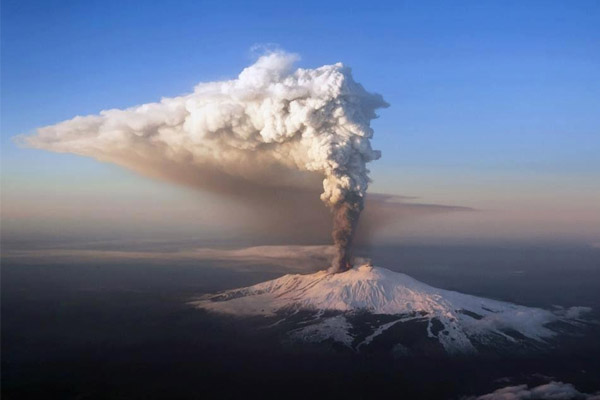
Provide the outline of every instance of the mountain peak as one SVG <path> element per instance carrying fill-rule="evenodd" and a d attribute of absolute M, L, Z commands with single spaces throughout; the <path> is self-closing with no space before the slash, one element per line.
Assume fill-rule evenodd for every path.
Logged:
<path fill-rule="evenodd" d="M 332 273 L 321 271 L 311 274 L 292 274 L 245 288 L 231 290 L 207 296 L 193 303 L 197 307 L 215 312 L 244 316 L 261 315 L 267 317 L 279 317 L 285 319 L 301 311 L 311 313 L 314 318 L 303 322 L 303 326 L 290 332 L 293 337 L 311 341 L 333 340 L 354 348 L 369 344 L 376 337 L 395 325 L 412 321 L 427 321 L 427 337 L 437 340 L 447 352 L 474 353 L 478 343 L 496 340 L 512 343 L 523 341 L 542 343 L 557 333 L 547 326 L 556 320 L 577 324 L 580 313 L 586 308 L 552 311 L 479 297 L 433 287 L 404 274 L 368 264 L 364 264 L 341 273 Z M 373 327 L 373 332 L 358 344 L 349 322 L 357 313 L 376 315 L 395 316 L 391 321 Z"/>

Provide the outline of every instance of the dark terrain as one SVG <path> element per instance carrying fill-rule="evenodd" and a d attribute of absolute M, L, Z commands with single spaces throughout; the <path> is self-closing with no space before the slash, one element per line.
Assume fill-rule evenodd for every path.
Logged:
<path fill-rule="evenodd" d="M 386 351 L 355 353 L 328 344 L 304 345 L 285 343 L 277 330 L 264 330 L 259 320 L 214 316 L 188 306 L 186 302 L 195 295 L 248 285 L 281 276 L 283 269 L 236 268 L 235 263 L 137 261 L 53 264 L 41 261 L 5 259 L 2 264 L 2 398 L 7 399 L 54 399 L 253 398 L 257 397 L 368 398 L 387 394 L 410 399 L 424 398 L 441 399 L 486 393 L 503 386 L 522 383 L 539 384 L 551 379 L 571 383 L 580 391 L 590 393 L 600 390 L 600 347 L 597 327 L 562 340 L 559 346 L 550 351 L 524 355 L 497 354 L 473 358 L 455 358 L 442 356 L 436 351 L 417 357 L 398 357 Z M 600 250 L 586 248 L 418 247 L 397 247 L 361 249 L 360 253 L 372 256 L 374 264 L 406 273 L 433 286 L 539 307 L 588 305 L 594 309 L 592 318 L 600 321 Z"/>

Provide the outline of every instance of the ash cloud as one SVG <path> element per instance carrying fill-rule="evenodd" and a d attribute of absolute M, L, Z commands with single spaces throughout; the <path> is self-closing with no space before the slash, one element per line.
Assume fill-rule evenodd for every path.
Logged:
<path fill-rule="evenodd" d="M 121 110 L 113 109 L 102 111 L 99 115 L 83 116 L 38 129 L 35 134 L 20 138 L 28 146 L 52 151 L 73 153 L 120 165 L 146 175 L 229 195 L 250 202 L 277 201 L 277 196 L 292 198 L 298 193 L 313 192 L 321 184 L 321 199 L 333 213 L 333 236 L 338 254 L 331 268 L 336 273 L 350 266 L 350 248 L 369 182 L 367 163 L 380 158 L 380 152 L 372 149 L 370 141 L 373 134 L 370 121 L 377 117 L 375 110 L 389 106 L 380 95 L 369 93 L 353 79 L 350 69 L 339 63 L 314 69 L 294 69 L 297 55 L 281 52 L 274 52 L 260 57 L 254 64 L 244 69 L 235 80 L 203 83 L 196 86 L 193 93 Z"/>

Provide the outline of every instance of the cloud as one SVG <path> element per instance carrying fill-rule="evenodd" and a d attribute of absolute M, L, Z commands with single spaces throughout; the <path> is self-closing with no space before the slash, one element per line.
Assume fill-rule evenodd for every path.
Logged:
<path fill-rule="evenodd" d="M 526 384 L 505 387 L 498 389 L 493 392 L 475 397 L 466 397 L 465 400 L 572 400 L 576 399 L 595 400 L 600 400 L 600 393 L 594 394 L 588 394 L 580 392 L 571 384 L 557 381 L 553 381 L 538 386 L 530 387 Z"/>
<path fill-rule="evenodd" d="M 190 248 L 171 251 L 133 250 L 70 249 L 64 248 L 29 250 L 14 250 L 6 252 L 2 257 L 8 260 L 21 260 L 46 263 L 49 261 L 66 263 L 71 262 L 77 263 L 102 260 L 112 262 L 128 260 L 134 260 L 149 261 L 153 260 L 166 261 L 222 261 L 239 263 L 242 268 L 249 264 L 262 264 L 266 266 L 275 266 L 297 271 L 311 271 L 317 269 L 322 269 L 328 265 L 335 254 L 335 247 L 327 245 L 310 246 L 285 245 L 281 246 L 256 246 L 244 248 L 229 249 L 209 248 Z"/>
<path fill-rule="evenodd" d="M 364 195 L 368 182 L 366 163 L 379 158 L 380 153 L 371 148 L 370 142 L 373 132 L 368 123 L 376 117 L 375 109 L 387 106 L 380 95 L 370 93 L 353 80 L 350 69 L 339 63 L 314 69 L 293 69 L 298 55 L 282 52 L 274 52 L 261 57 L 252 65 L 246 68 L 233 80 L 197 84 L 193 93 L 125 109 L 102 110 L 98 115 L 81 116 L 53 125 L 39 128 L 34 135 L 20 136 L 19 141 L 28 146 L 52 151 L 74 153 L 121 165 L 147 175 L 189 184 L 220 192 L 245 192 L 247 186 L 237 187 L 243 182 L 260 190 L 264 187 L 304 190 L 308 188 L 316 189 L 314 175 L 321 176 L 322 200 L 329 204 L 336 204 L 349 191 Z"/>

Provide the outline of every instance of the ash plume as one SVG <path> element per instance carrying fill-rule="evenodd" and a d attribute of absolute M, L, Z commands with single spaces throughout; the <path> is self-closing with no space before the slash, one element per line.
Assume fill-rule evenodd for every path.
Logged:
<path fill-rule="evenodd" d="M 342 272 L 352 267 L 352 253 L 351 255 L 352 242 L 360 214 L 364 207 L 364 198 L 350 191 L 342 201 L 333 206 L 333 230 L 332 235 L 336 252 L 331 266 L 329 270 L 332 272 Z"/>
<path fill-rule="evenodd" d="M 389 106 L 380 95 L 369 93 L 353 79 L 350 69 L 339 63 L 312 69 L 294 69 L 297 55 L 281 52 L 274 52 L 260 57 L 254 64 L 244 69 L 236 79 L 198 84 L 192 93 L 130 108 L 104 110 L 97 115 L 81 116 L 53 125 L 40 128 L 32 135 L 22 136 L 20 140 L 28 146 L 52 151 L 73 153 L 120 165 L 151 177 L 155 177 L 245 199 L 261 199 L 261 194 L 276 192 L 313 191 L 316 174 L 322 177 L 321 199 L 333 213 L 333 238 L 338 252 L 330 271 L 341 272 L 351 265 L 350 248 L 369 182 L 367 163 L 380 158 L 380 152 L 372 149 L 370 141 L 373 134 L 370 121 L 377 117 L 374 110 Z"/>

